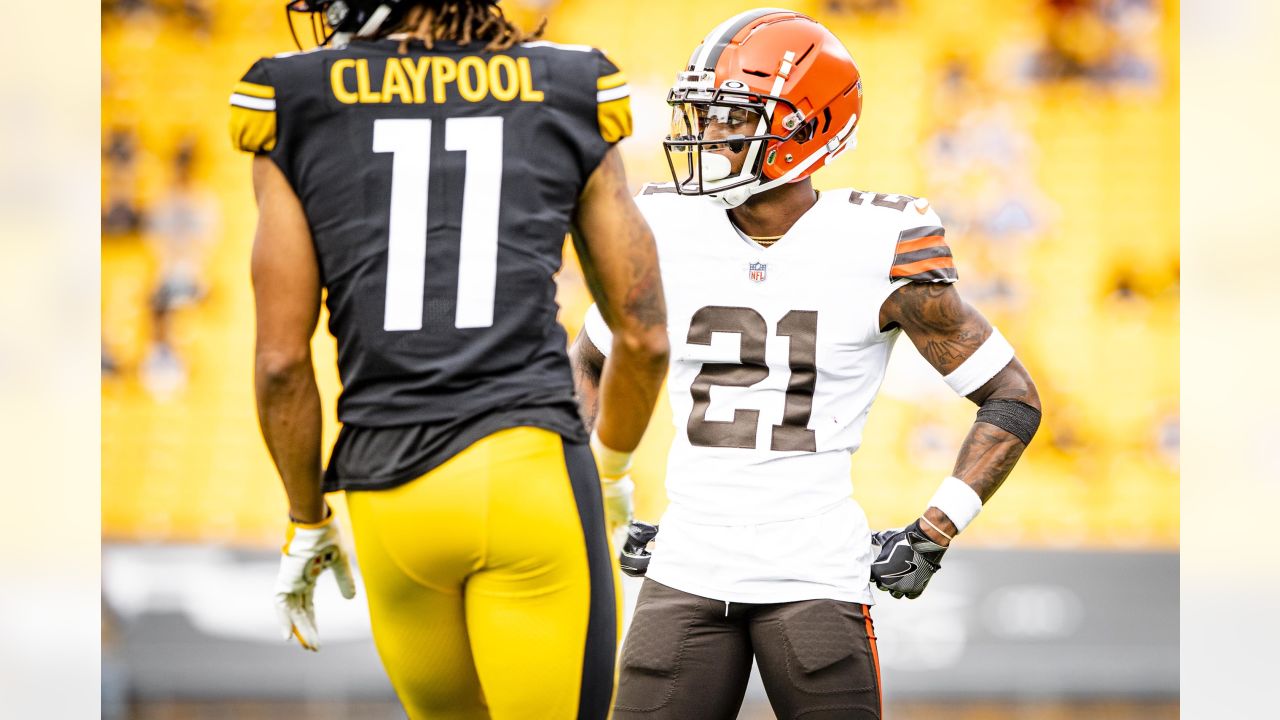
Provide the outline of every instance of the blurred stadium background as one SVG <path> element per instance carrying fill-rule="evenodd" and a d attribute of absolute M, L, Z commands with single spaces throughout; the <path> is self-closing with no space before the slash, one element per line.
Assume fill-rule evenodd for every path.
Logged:
<path fill-rule="evenodd" d="M 1179 479 L 1178 6 L 1176 0 L 815 0 L 774 3 L 821 19 L 846 42 L 862 70 L 866 95 L 858 149 L 814 177 L 819 189 L 845 187 L 928 196 L 943 217 L 961 272 L 960 290 L 1010 336 L 1039 383 L 1047 414 L 1040 435 L 927 595 L 913 604 L 884 602 L 877 609 L 890 718 L 1038 718 L 1160 718 L 1177 716 Z M 252 395 L 252 302 L 247 269 L 254 217 L 247 158 L 232 152 L 225 136 L 229 87 L 257 57 L 293 49 L 281 2 L 260 0 L 103 0 L 102 342 L 103 717 L 401 717 L 369 640 L 362 600 L 346 604 L 324 586 L 318 601 L 324 652 L 308 656 L 279 644 L 269 597 L 285 499 L 258 433 Z M 666 87 L 707 28 L 754 3 L 725 0 L 633 2 L 502 0 L 507 13 L 531 27 L 546 15 L 548 40 L 597 44 L 628 72 L 637 132 L 622 145 L 633 184 L 667 178 L 659 142 L 667 124 Z M 910 521 L 949 468 L 973 413 L 902 342 L 854 463 L 854 492 L 877 527 Z M 661 473 L 672 430 L 664 403 L 648 433 L 636 473 L 639 516 L 657 518 L 664 507 Z M 571 258 L 561 274 L 562 322 L 575 334 L 589 299 Z M 317 364 L 329 409 L 338 389 L 332 340 L 323 330 L 314 341 Z M 753 683 L 742 718 L 772 718 L 759 683 Z"/>

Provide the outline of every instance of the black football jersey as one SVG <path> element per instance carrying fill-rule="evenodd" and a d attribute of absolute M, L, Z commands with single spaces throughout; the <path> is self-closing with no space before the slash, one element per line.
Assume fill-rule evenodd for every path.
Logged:
<path fill-rule="evenodd" d="M 405 433 L 432 435 L 431 445 L 452 454 L 463 437 L 517 423 L 541 425 L 581 442 L 563 328 L 558 324 L 553 275 L 560 269 L 563 241 L 580 192 L 610 146 L 631 132 L 628 90 L 620 70 L 597 49 L 533 41 L 497 53 L 440 41 L 431 51 L 415 42 L 402 54 L 399 40 L 356 41 L 345 47 L 288 54 L 257 61 L 231 95 L 233 143 L 242 150 L 268 155 L 281 169 L 302 202 L 316 247 L 343 388 L 337 407 L 346 435 L 358 428 L 398 428 L 395 445 L 405 445 Z M 392 484 L 388 474 L 405 474 L 382 467 L 379 478 L 358 478 L 368 485 Z M 415 463 L 414 472 L 443 461 L 434 450 Z M 355 466 L 337 474 L 370 475 Z M 345 438 L 338 446 L 368 446 Z"/>

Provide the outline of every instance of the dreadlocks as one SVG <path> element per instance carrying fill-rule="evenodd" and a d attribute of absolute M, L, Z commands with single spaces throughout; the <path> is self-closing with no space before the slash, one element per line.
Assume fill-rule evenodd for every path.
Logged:
<path fill-rule="evenodd" d="M 406 36 L 401 42 L 400 52 L 406 52 L 410 41 L 420 41 L 430 50 L 438 40 L 450 40 L 464 46 L 474 41 L 486 42 L 484 51 L 503 51 L 519 43 L 540 38 L 546 24 L 546 18 L 530 33 L 525 33 L 506 18 L 501 8 L 491 0 L 437 0 L 419 4 L 407 9 L 401 21 L 387 31 L 387 35 L 402 34 Z"/>

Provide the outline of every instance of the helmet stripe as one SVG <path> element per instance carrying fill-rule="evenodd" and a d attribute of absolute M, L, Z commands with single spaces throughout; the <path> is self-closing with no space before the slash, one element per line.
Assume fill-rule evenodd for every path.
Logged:
<path fill-rule="evenodd" d="M 705 59 L 711 48 L 729 26 L 733 24 L 742 14 L 746 14 L 753 11 L 747 11 L 723 21 L 712 29 L 695 50 L 689 61 L 689 70 L 701 70 L 705 68 Z"/>
<path fill-rule="evenodd" d="M 723 22 L 708 34 L 701 45 L 701 49 L 692 63 L 692 70 L 706 70 L 713 71 L 724 50 L 736 35 L 744 28 L 764 16 L 776 13 L 793 11 L 777 8 L 760 8 L 743 12 Z"/>

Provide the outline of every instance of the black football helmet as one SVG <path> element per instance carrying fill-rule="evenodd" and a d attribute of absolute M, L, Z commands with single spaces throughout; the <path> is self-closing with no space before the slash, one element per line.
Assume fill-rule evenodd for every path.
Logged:
<path fill-rule="evenodd" d="M 287 0 L 286 5 L 287 20 L 296 45 L 302 48 L 294 23 L 294 14 L 305 14 L 311 27 L 316 45 L 343 45 L 353 37 L 372 35 L 380 29 L 399 20 L 407 9 L 416 5 L 444 4 L 442 0 Z M 465 0 L 471 3 L 489 5 L 496 4 L 499 0 Z"/>
<path fill-rule="evenodd" d="M 394 22 L 405 9 L 414 3 L 410 0 L 289 0 L 285 3 L 287 20 L 296 45 L 301 49 L 302 45 L 294 23 L 295 14 L 306 15 L 313 32 L 313 39 L 317 45 L 342 44 L 354 36 L 372 34 L 389 22 Z"/>

